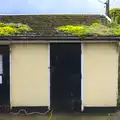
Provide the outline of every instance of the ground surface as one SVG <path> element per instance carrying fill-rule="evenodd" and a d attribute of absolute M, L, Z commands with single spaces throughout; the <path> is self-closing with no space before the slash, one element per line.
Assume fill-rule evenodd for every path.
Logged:
<path fill-rule="evenodd" d="M 65 114 L 63 115 L 64 114 L 54 115 L 53 113 L 53 116 L 51 120 L 112 120 L 108 118 L 106 114 L 106 116 L 104 115 L 78 115 L 74 114 L 70 115 Z M 0 116 L 0 120 L 50 120 L 49 117 L 50 116 L 34 115 L 27 116 L 25 115 L 17 115 L 5 114 L 1 114 Z"/>

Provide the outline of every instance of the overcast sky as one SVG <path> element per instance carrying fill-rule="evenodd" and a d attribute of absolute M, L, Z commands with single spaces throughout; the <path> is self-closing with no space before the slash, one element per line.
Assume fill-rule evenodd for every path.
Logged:
<path fill-rule="evenodd" d="M 1 0 L 0 3 L 0 14 L 74 14 L 72 13 L 81 14 L 101 14 L 105 12 L 105 9 L 103 4 L 102 4 L 97 0 Z M 111 8 L 118 7 L 120 8 L 120 0 L 110 0 L 110 6 Z M 106 1 L 104 0 L 100 0 L 104 2 Z"/>

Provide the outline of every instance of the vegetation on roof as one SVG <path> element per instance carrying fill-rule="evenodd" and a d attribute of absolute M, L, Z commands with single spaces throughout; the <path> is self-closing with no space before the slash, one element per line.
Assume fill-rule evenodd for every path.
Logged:
<path fill-rule="evenodd" d="M 63 32 L 69 34 L 70 34 L 81 37 L 92 36 L 119 36 L 120 34 L 120 24 L 110 24 L 106 26 L 99 23 L 93 23 L 93 24 L 88 26 L 86 25 L 76 25 L 78 26 L 70 25 L 62 26 L 58 27 L 57 32 Z"/>
<path fill-rule="evenodd" d="M 93 23 L 90 25 L 66 25 L 58 27 L 57 32 L 61 32 L 67 34 L 69 34 L 81 37 L 92 36 L 96 36 L 94 37 L 99 36 L 119 36 L 120 34 L 120 8 L 114 8 L 110 10 L 110 15 L 112 19 L 112 23 L 108 23 L 104 25 L 102 24 L 98 21 L 97 23 Z"/>
<path fill-rule="evenodd" d="M 110 10 L 110 15 L 113 20 L 117 23 L 120 24 L 120 8 L 114 8 Z"/>
<path fill-rule="evenodd" d="M 3 20 L 2 24 L 0 21 L 0 35 L 4 36 L 19 35 L 42 35 L 40 36 L 49 35 L 73 35 L 82 37 L 91 36 L 116 36 L 120 35 L 120 25 L 112 24 L 106 25 L 108 26 L 98 23 L 100 16 L 93 16 L 75 15 L 71 16 L 69 15 L 63 16 L 65 15 L 55 16 L 43 16 L 37 15 L 39 16 L 10 16 L 2 17 L 1 15 L 2 22 Z M 113 16 L 114 10 L 113 10 L 110 11 L 112 17 Z M 85 24 L 83 24 L 83 21 L 85 21 Z M 15 23 L 10 23 L 11 21 Z M 97 22 L 97 23 L 93 23 L 93 22 Z M 57 31 L 56 29 L 57 27 Z M 89 22 L 90 21 L 92 22 Z"/>
<path fill-rule="evenodd" d="M 35 34 L 43 36 L 47 36 L 51 35 L 55 36 L 59 34 L 56 33 L 55 27 L 56 28 L 60 26 L 69 25 L 67 24 L 74 25 L 82 25 L 80 24 L 88 25 L 93 24 L 91 23 L 95 22 L 101 18 L 101 15 L 76 15 L 72 14 L 74 15 L 68 15 L 64 14 L 62 15 L 19 15 L 15 16 L 14 14 L 14 16 L 10 15 L 5 16 L 0 15 L 0 20 L 5 23 L 11 23 L 11 22 L 15 23 L 19 23 L 26 24 L 32 28 Z"/>
<path fill-rule="evenodd" d="M 19 23 L 15 24 L 16 23 L 6 23 L 0 22 L 0 36 L 7 36 L 20 34 L 24 34 L 24 33 L 32 31 L 32 29 L 28 26 L 24 24 Z"/>

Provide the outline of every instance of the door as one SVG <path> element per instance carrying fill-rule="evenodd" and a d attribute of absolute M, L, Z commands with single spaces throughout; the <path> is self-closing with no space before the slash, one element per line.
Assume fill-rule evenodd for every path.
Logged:
<path fill-rule="evenodd" d="M 81 45 L 77 43 L 78 44 L 70 43 L 72 44 L 64 43 L 65 44 L 61 43 L 59 44 L 55 43 L 50 45 L 50 77 L 50 85 L 51 83 L 50 92 L 50 96 L 51 106 L 54 110 L 55 111 L 64 111 L 79 110 L 80 112 L 81 102 Z"/>
<path fill-rule="evenodd" d="M 10 103 L 10 98 L 9 94 L 10 96 L 9 83 L 9 46 L 2 45 L 1 47 L 0 45 L 0 105 L 3 106 L 1 105 L 6 105 Z"/>

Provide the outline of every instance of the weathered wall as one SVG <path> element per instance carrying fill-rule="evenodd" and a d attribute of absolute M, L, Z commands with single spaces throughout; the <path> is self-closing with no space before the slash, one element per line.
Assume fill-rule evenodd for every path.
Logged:
<path fill-rule="evenodd" d="M 90 44 L 90 43 L 84 45 L 84 106 L 115 106 L 117 105 L 118 81 L 118 54 L 117 47 L 115 44 L 109 43 L 94 43 Z"/>
<path fill-rule="evenodd" d="M 11 68 L 12 66 L 11 70 L 12 76 L 11 74 L 12 86 L 12 106 L 48 106 L 49 96 L 49 90 L 48 83 L 49 85 L 48 76 L 48 45 L 46 44 L 14 44 L 12 45 L 11 46 L 11 61 L 12 59 Z"/>

